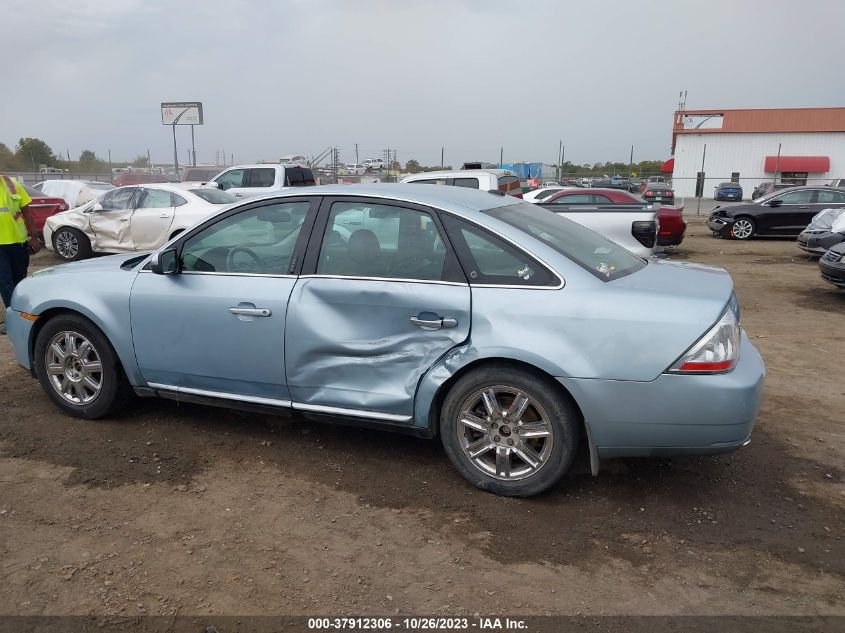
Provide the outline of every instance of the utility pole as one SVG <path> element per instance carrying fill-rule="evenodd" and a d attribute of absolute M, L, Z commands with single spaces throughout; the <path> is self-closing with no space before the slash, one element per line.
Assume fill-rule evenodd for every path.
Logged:
<path fill-rule="evenodd" d="M 700 191 L 697 191 L 698 195 L 697 211 L 696 215 L 700 215 L 701 197 L 702 197 L 705 180 L 705 171 L 704 171 L 706 152 L 706 142 L 703 147 L 702 161 L 701 166 L 701 187 Z"/>
<path fill-rule="evenodd" d="M 441 150 L 441 170 L 444 166 L 444 148 L 442 145 Z"/>
<path fill-rule="evenodd" d="M 562 178 L 562 172 L 563 168 L 562 163 L 562 154 L 563 144 L 561 139 L 559 142 L 558 164 L 557 177 L 559 183 Z"/>
<path fill-rule="evenodd" d="M 191 136 L 192 148 L 191 152 L 192 158 L 192 163 L 191 161 L 192 166 L 196 166 L 196 153 L 195 149 L 194 124 L 191 124 Z"/>
<path fill-rule="evenodd" d="M 499 168 L 502 168 L 503 160 L 503 147 L 500 147 L 500 159 Z"/>
<path fill-rule="evenodd" d="M 152 168 L 152 165 L 150 155 L 150 151 L 148 147 L 147 152 L 148 164 L 148 168 L 151 172 Z"/>
<path fill-rule="evenodd" d="M 108 152 L 109 174 L 111 174 L 113 169 L 112 164 L 111 151 L 109 147 Z"/>
<path fill-rule="evenodd" d="M 634 147 L 632 143 L 629 164 L 629 175 L 628 177 L 630 181 L 632 171 Z"/>
<path fill-rule="evenodd" d="M 782 144 L 780 143 L 779 143 L 775 169 L 773 177 L 773 185 L 776 184 L 777 175 L 779 171 L 779 164 Z M 774 192 L 774 187 L 773 190 Z"/>
<path fill-rule="evenodd" d="M 359 163 L 359 156 L 358 143 L 355 143 L 355 161 L 356 167 Z"/>

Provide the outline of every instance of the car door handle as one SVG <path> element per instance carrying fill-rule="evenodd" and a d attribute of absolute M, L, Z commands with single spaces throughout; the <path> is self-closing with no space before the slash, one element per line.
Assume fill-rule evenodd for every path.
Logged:
<path fill-rule="evenodd" d="M 241 197 L 244 195 L 241 193 L 234 193 L 232 194 L 236 197 Z"/>
<path fill-rule="evenodd" d="M 160 214 L 158 218 L 165 219 L 170 217 L 170 214 Z"/>
<path fill-rule="evenodd" d="M 456 327 L 458 323 L 456 319 L 452 318 L 442 318 L 432 313 L 420 313 L 419 315 L 410 317 L 410 322 L 424 330 L 437 330 L 443 328 L 452 328 Z"/>
<path fill-rule="evenodd" d="M 241 316 L 264 317 L 270 317 L 272 314 L 271 310 L 266 308 L 232 307 L 229 310 L 231 314 Z"/>

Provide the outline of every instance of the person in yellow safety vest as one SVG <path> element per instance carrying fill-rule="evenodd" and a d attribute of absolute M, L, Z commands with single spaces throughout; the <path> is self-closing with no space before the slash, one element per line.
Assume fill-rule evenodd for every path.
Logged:
<path fill-rule="evenodd" d="M 26 277 L 30 254 L 38 252 L 41 246 L 36 236 L 35 224 L 28 206 L 31 200 L 24 187 L 8 176 L 0 175 L 0 294 L 3 303 L 7 308 L 11 306 L 11 299 L 15 286 Z M 0 334 L 6 334 L 5 320 L 0 325 Z"/>

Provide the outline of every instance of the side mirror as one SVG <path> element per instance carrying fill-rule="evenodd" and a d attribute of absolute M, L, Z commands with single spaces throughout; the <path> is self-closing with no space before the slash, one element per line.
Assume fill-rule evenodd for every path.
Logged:
<path fill-rule="evenodd" d="M 779 200 L 771 200 L 767 205 L 773 208 L 780 207 L 783 203 L 783 201 L 778 199 Z"/>
<path fill-rule="evenodd" d="M 90 209 L 90 211 L 95 212 L 99 212 L 103 211 L 103 207 L 101 203 L 97 202 Z"/>
<path fill-rule="evenodd" d="M 173 248 L 164 251 L 153 253 L 150 263 L 150 268 L 153 273 L 161 275 L 174 274 L 178 272 L 178 258 L 177 249 Z"/>
<path fill-rule="evenodd" d="M 203 183 L 203 186 L 224 190 L 226 189 L 218 182 L 216 181 L 210 181 L 206 183 Z"/>

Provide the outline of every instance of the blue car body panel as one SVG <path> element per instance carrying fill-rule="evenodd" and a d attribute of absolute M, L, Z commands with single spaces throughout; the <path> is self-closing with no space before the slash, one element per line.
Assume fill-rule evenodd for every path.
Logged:
<path fill-rule="evenodd" d="M 126 271 L 119 266 L 131 256 L 104 257 L 42 270 L 18 285 L 6 320 L 18 363 L 30 369 L 33 322 L 19 317 L 20 312 L 40 315 L 52 309 L 69 309 L 90 318 L 112 342 L 132 386 L 157 392 L 174 389 L 319 413 L 349 414 L 415 429 L 422 434 L 437 432 L 437 398 L 444 384 L 469 366 L 486 359 L 508 359 L 536 367 L 557 380 L 581 410 L 593 446 L 601 456 L 730 451 L 747 441 L 761 397 L 764 365 L 752 343 L 743 335 L 740 360 L 732 372 L 716 375 L 673 375 L 664 372 L 721 317 L 733 295 L 732 279 L 724 270 L 704 265 L 658 261 L 613 281 L 603 281 L 548 245 L 481 211 L 520 201 L 456 187 L 427 187 L 412 185 L 316 187 L 291 193 L 295 196 L 365 196 L 421 204 L 460 216 L 517 244 L 557 274 L 561 283 L 554 287 L 502 287 L 456 283 L 323 276 L 207 274 L 157 275 L 145 270 L 143 260 Z M 424 315 L 455 319 L 455 327 L 433 330 L 420 329 L 409 318 Z M 229 310 L 242 305 L 269 309 L 268 317 L 235 317 Z"/>

